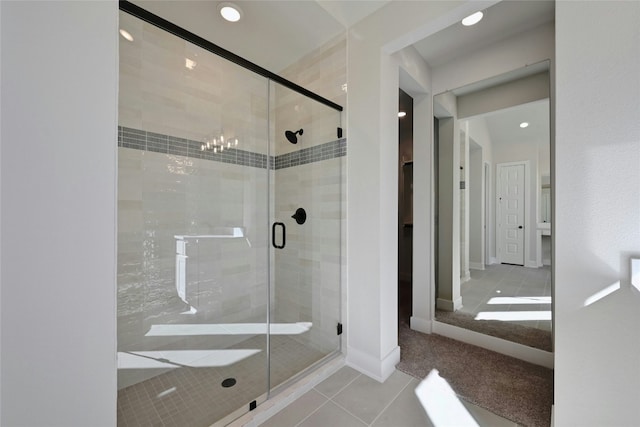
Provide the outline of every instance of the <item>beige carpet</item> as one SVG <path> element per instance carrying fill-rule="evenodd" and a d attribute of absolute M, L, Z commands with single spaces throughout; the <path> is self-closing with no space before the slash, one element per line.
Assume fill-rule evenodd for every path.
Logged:
<path fill-rule="evenodd" d="M 437 369 L 460 397 L 523 426 L 532 427 L 546 427 L 550 426 L 551 408 L 553 401 L 553 371 L 549 369 L 532 364 L 497 353 L 434 334 L 428 335 L 411 330 L 405 321 L 399 321 L 399 341 L 401 349 L 401 361 L 396 368 L 419 379 L 424 379 L 433 369 Z"/>

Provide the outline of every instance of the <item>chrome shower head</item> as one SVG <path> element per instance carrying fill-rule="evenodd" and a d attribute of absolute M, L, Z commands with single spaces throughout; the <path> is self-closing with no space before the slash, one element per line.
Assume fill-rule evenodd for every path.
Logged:
<path fill-rule="evenodd" d="M 293 144 L 297 144 L 297 134 L 302 135 L 303 133 L 303 129 L 299 129 L 299 130 L 295 132 L 287 130 L 286 132 L 285 130 L 285 136 L 289 142 L 291 142 Z"/>

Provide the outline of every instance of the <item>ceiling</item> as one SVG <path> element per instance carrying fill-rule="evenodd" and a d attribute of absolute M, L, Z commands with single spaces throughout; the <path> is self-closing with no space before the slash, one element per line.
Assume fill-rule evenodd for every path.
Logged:
<path fill-rule="evenodd" d="M 198 0 L 173 0 L 169 1 L 131 0 L 136 4 L 198 35 L 271 71 L 276 73 L 338 35 L 344 33 L 346 29 L 388 4 L 392 0 L 234 0 L 243 12 L 243 17 L 238 23 L 229 23 L 220 17 L 217 8 L 224 1 Z M 465 27 L 458 23 L 413 45 L 431 66 L 439 66 L 459 55 L 466 54 L 500 40 L 531 29 L 554 19 L 554 0 L 512 0 L 501 2 L 484 10 L 484 19 L 475 26 Z"/>
<path fill-rule="evenodd" d="M 457 23 L 429 37 L 414 44 L 414 46 L 430 66 L 435 67 L 442 65 L 460 56 L 466 55 L 499 41 L 527 31 L 554 20 L 555 12 L 555 0 L 511 0 L 498 3 L 491 7 L 484 10 L 484 18 L 477 24 L 466 28 L 461 23 Z"/>
<path fill-rule="evenodd" d="M 163 1 L 131 0 L 136 4 L 264 68 L 277 73 L 338 35 L 342 34 L 351 26 L 388 4 L 392 0 L 234 0 L 243 10 L 243 19 L 236 23 L 225 22 L 219 15 L 217 9 L 221 1 L 181 0 Z M 459 56 L 468 54 L 491 44 L 552 21 L 554 17 L 555 0 L 511 0 L 501 2 L 484 10 L 484 19 L 473 27 L 465 27 L 457 23 L 413 45 L 431 67 L 438 67 Z M 513 79 L 518 76 L 501 76 L 495 79 L 460 89 L 458 95 L 478 90 Z M 500 128 L 500 114 L 485 118 L 496 137 L 503 138 Z M 516 115 L 516 111 L 511 111 L 508 116 Z"/>
<path fill-rule="evenodd" d="M 555 0 L 511 0 L 498 3 L 484 10 L 484 17 L 476 26 L 466 27 L 459 22 L 429 37 L 414 44 L 414 46 L 429 65 L 435 68 L 446 64 L 459 56 L 470 54 L 488 46 L 553 21 L 555 17 Z M 489 113 L 470 119 L 470 121 L 484 121 L 493 143 L 500 144 L 515 141 L 536 143 L 549 141 L 549 103 L 547 99 Z M 542 62 L 452 90 L 456 97 L 479 91 L 548 70 L 549 66 L 548 62 Z M 529 127 L 523 129 L 518 126 L 523 122 L 529 122 Z"/>
<path fill-rule="evenodd" d="M 492 144 L 507 144 L 516 141 L 523 143 L 549 143 L 550 134 L 549 119 L 549 100 L 545 99 L 490 113 L 470 119 L 469 122 L 480 121 L 484 121 L 488 132 L 491 138 Z M 518 126 L 523 122 L 528 122 L 529 126 L 525 128 Z M 470 131 L 470 137 L 474 139 L 474 135 Z"/>
<path fill-rule="evenodd" d="M 179 0 L 165 1 L 131 0 L 135 4 L 180 26 L 270 71 L 277 73 L 338 35 L 344 33 L 346 29 L 386 4 L 389 0 L 359 0 L 355 1 L 315 0 L 234 0 L 242 10 L 243 16 L 239 22 L 231 23 L 222 19 L 218 12 L 218 6 L 222 1 Z"/>

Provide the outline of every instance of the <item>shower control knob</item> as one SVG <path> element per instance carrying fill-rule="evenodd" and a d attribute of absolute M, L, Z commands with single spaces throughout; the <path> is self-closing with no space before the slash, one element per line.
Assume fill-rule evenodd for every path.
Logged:
<path fill-rule="evenodd" d="M 302 208 L 298 208 L 293 216 L 291 217 L 296 220 L 297 224 L 303 224 L 306 222 L 307 214 L 306 216 L 306 211 Z"/>

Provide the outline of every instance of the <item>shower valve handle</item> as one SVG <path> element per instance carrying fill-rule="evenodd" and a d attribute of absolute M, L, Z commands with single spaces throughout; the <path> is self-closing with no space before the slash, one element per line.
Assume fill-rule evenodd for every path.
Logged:
<path fill-rule="evenodd" d="M 301 225 L 305 223 L 307 218 L 307 216 L 306 211 L 302 208 L 298 208 L 293 216 L 291 217 L 296 220 L 297 224 Z"/>

